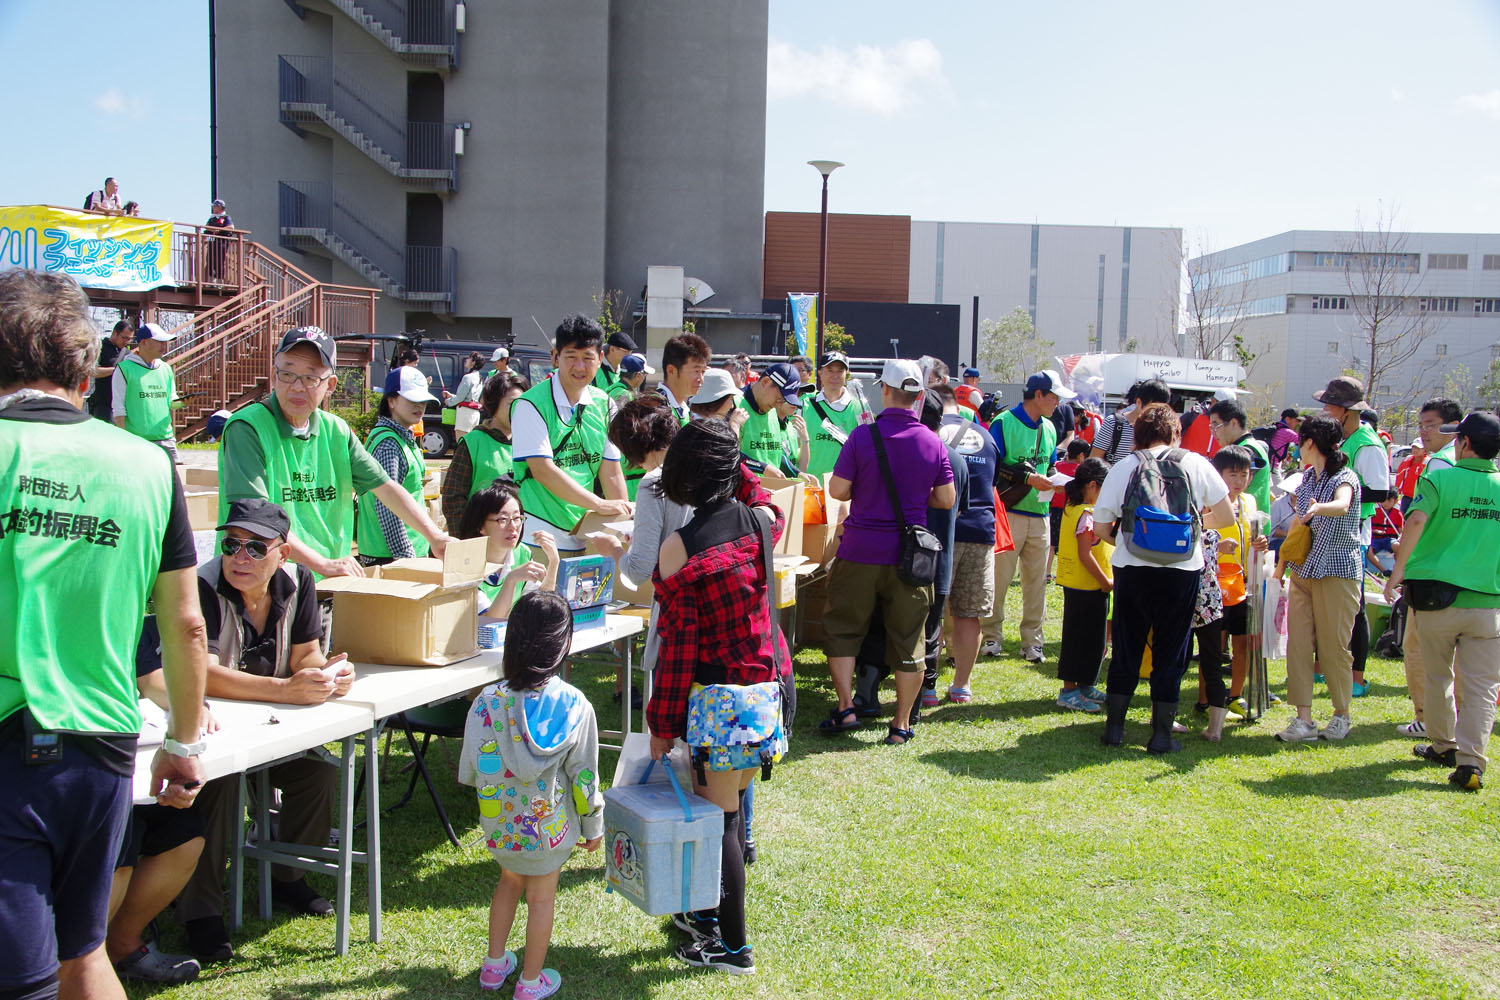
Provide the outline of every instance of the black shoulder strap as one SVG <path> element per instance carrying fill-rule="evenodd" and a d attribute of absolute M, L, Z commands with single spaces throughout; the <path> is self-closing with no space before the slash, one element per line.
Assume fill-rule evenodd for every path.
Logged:
<path fill-rule="evenodd" d="M 820 419 L 826 423 L 830 420 L 829 415 L 818 400 L 812 400 L 812 406 L 818 414 Z"/>
<path fill-rule="evenodd" d="M 1117 413 L 1112 416 L 1114 422 L 1112 430 L 1110 446 L 1105 457 L 1105 458 L 1113 463 L 1115 450 L 1118 446 L 1123 434 L 1123 428 L 1121 419 Z"/>
<path fill-rule="evenodd" d="M 907 524 L 895 485 L 894 479 L 883 442 L 878 426 L 871 424 L 871 433 L 878 461 L 896 522 L 903 526 Z"/>

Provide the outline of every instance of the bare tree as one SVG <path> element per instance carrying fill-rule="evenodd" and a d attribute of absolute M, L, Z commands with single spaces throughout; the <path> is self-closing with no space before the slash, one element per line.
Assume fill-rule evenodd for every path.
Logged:
<path fill-rule="evenodd" d="M 1248 264 L 1231 264 L 1215 267 L 1210 260 L 1212 249 L 1201 235 L 1195 253 L 1184 250 L 1187 278 L 1184 317 L 1184 341 L 1180 353 L 1201 359 L 1234 360 L 1249 370 L 1257 356 L 1245 344 L 1244 329 L 1249 310 L 1251 282 Z"/>
<path fill-rule="evenodd" d="M 1013 382 L 1047 366 L 1055 343 L 1038 335 L 1026 309 L 1018 306 L 1000 320 L 985 319 L 980 322 L 979 362 L 988 377 L 1000 381 Z"/>
<path fill-rule="evenodd" d="M 1417 295 L 1421 282 L 1420 254 L 1408 251 L 1409 234 L 1395 230 L 1395 212 L 1381 209 L 1372 226 L 1366 228 L 1357 216 L 1356 229 L 1339 253 L 1349 295 L 1348 306 L 1354 321 L 1347 360 L 1365 385 L 1367 400 L 1382 397 L 1382 410 L 1404 409 L 1412 405 L 1423 390 L 1423 378 L 1434 363 L 1429 359 L 1412 372 L 1409 367 L 1426 341 L 1438 328 L 1434 310 L 1426 308 Z"/>

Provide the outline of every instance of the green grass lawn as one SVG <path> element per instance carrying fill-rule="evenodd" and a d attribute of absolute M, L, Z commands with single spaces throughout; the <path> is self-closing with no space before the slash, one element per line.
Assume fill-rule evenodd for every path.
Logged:
<path fill-rule="evenodd" d="M 791 755 L 758 794 L 755 826 L 761 861 L 748 870 L 748 916 L 759 972 L 749 979 L 687 969 L 671 958 L 677 935 L 604 890 L 602 856 L 576 852 L 563 875 L 549 965 L 562 972 L 566 997 L 1257 997 L 1444 998 L 1500 996 L 1500 862 L 1495 851 L 1500 786 L 1470 796 L 1449 789 L 1445 770 L 1417 760 L 1393 726 L 1411 718 L 1399 662 L 1371 661 L 1372 695 L 1354 703 L 1354 731 L 1344 743 L 1284 747 L 1272 738 L 1290 712 L 1277 707 L 1259 725 L 1230 725 L 1218 746 L 1197 738 L 1196 674 L 1190 671 L 1180 717 L 1194 728 L 1179 754 L 1153 758 L 1141 749 L 1149 729 L 1144 685 L 1128 723 L 1126 748 L 1106 749 L 1096 741 L 1103 720 L 1055 708 L 1056 606 L 1043 666 L 1030 667 L 1013 654 L 978 666 L 972 704 L 931 711 L 909 747 L 880 746 L 883 722 L 841 739 L 824 739 L 813 730 L 832 699 L 823 658 L 817 649 L 799 654 L 801 705 Z M 378 946 L 364 941 L 363 879 L 357 879 L 354 944 L 344 959 L 332 955 L 332 923 L 282 915 L 269 924 L 253 919 L 236 938 L 237 960 L 163 996 L 234 998 L 423 998 L 478 994 L 477 969 L 485 953 L 487 906 L 499 869 L 481 845 L 472 794 L 447 778 L 443 793 L 467 846 L 459 852 L 445 841 L 424 794 L 384 821 L 385 936 Z M 581 667 L 575 673 L 609 722 L 608 679 Z M 405 784 L 394 749 L 381 792 L 390 803 Z M 1330 708 L 1320 688 L 1314 716 L 1325 720 Z M 180 932 L 169 926 L 166 946 L 181 945 Z M 603 774 L 613 773 L 614 753 L 604 753 Z M 1272 664 L 1274 688 L 1285 669 Z"/>

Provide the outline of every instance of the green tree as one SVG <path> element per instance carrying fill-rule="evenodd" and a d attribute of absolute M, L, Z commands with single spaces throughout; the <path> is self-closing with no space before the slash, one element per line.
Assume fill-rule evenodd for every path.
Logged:
<path fill-rule="evenodd" d="M 1479 384 L 1476 391 L 1479 403 L 1484 406 L 1494 409 L 1500 409 L 1500 358 L 1491 359 L 1484 379 Z"/>
<path fill-rule="evenodd" d="M 998 381 L 1017 382 L 1030 373 L 1045 367 L 1050 358 L 1054 343 L 1038 334 L 1026 309 L 1018 306 L 1000 320 L 985 319 L 980 322 L 979 353 L 980 368 L 991 378 Z"/>
<path fill-rule="evenodd" d="M 824 326 L 822 352 L 835 351 L 847 351 L 854 346 L 854 338 L 852 334 L 848 333 L 842 325 L 834 322 L 826 322 Z M 786 338 L 785 345 L 787 355 L 791 356 L 798 353 L 795 333 L 788 333 Z M 809 342 L 809 351 L 814 350 L 813 345 Z"/>

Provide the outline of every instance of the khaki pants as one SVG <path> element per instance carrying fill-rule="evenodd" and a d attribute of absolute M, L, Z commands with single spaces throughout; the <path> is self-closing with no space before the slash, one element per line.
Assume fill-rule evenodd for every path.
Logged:
<path fill-rule="evenodd" d="M 1050 544 L 1049 521 L 1047 516 L 1033 517 L 1007 511 L 1008 521 L 1015 546 L 1013 550 L 995 555 L 995 601 L 992 615 L 982 620 L 982 637 L 984 641 L 1001 641 L 1006 594 L 1018 568 L 1023 592 L 1023 608 L 1019 631 L 1021 648 L 1042 646 L 1042 624 L 1045 613 L 1047 585 L 1045 575 Z"/>
<path fill-rule="evenodd" d="M 1352 691 L 1352 659 L 1350 644 L 1354 620 L 1359 608 L 1359 580 L 1337 577 L 1302 580 L 1294 572 L 1289 574 L 1290 588 L 1288 611 L 1287 682 L 1288 701 L 1295 708 L 1310 708 L 1312 703 L 1314 663 L 1316 659 L 1325 677 L 1334 713 L 1348 715 Z"/>
<path fill-rule="evenodd" d="M 1500 609 L 1452 607 L 1432 612 L 1411 611 L 1410 618 L 1420 619 L 1421 655 L 1426 668 L 1427 716 L 1425 723 L 1434 748 L 1439 752 L 1455 748 L 1458 763 L 1485 769 L 1487 759 L 1484 753 L 1496 712 L 1496 699 L 1500 689 Z M 1455 684 L 1461 693 L 1465 708 L 1460 715 L 1455 700 Z"/>
<path fill-rule="evenodd" d="M 1425 722 L 1425 705 L 1426 671 L 1420 648 L 1420 627 L 1418 614 L 1408 607 L 1406 627 L 1403 644 L 1403 664 L 1410 699 L 1413 705 L 1414 719 Z"/>

